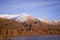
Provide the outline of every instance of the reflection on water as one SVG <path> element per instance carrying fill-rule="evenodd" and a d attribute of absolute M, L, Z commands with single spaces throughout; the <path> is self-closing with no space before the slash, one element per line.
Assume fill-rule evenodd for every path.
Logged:
<path fill-rule="evenodd" d="M 10 39 L 15 40 L 60 40 L 60 36 L 33 36 L 29 37 L 13 37 Z"/>

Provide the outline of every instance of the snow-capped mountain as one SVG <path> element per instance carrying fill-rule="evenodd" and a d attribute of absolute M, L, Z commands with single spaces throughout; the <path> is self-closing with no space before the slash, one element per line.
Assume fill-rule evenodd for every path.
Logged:
<path fill-rule="evenodd" d="M 35 20 L 35 18 L 27 14 L 21 14 L 17 17 L 11 19 L 22 22 L 24 22 L 28 20 Z"/>
<path fill-rule="evenodd" d="M 1 17 L 0 20 L 0 28 L 1 26 L 0 30 L 1 28 L 0 32 L 2 29 L 3 31 L 4 36 L 8 36 L 6 35 L 11 36 L 18 36 L 27 35 L 25 36 L 31 35 L 29 36 L 34 35 L 54 35 L 52 34 L 56 35 L 54 34 L 59 35 L 60 35 L 60 21 L 56 20 L 52 21 L 49 21 L 49 22 L 41 18 L 34 17 L 27 14 L 21 14 L 19 15 L 13 15 L 15 16 L 11 15 L 8 15 L 0 16 Z M 7 35 L 6 33 L 7 31 Z M 9 33 L 10 33 L 10 34 L 9 35 Z"/>
<path fill-rule="evenodd" d="M 30 20 L 31 21 L 40 21 L 48 23 L 49 22 L 43 19 L 31 16 L 27 14 L 21 14 L 18 16 L 11 19 L 18 21 L 19 22 L 25 22 Z"/>
<path fill-rule="evenodd" d="M 48 21 L 41 18 L 31 16 L 31 15 L 26 14 L 22 14 L 14 15 L 2 14 L 1 16 L 0 14 L 0 18 L 3 18 L 15 20 L 19 22 L 23 22 L 31 20 L 36 20 L 36 19 L 43 22 L 51 24 L 58 23 L 60 23 L 60 20 L 58 20 Z"/>
<path fill-rule="evenodd" d="M 29 20 L 33 20 L 37 19 L 41 21 L 45 21 L 45 20 L 35 17 L 32 16 L 27 14 L 22 14 L 14 15 L 2 14 L 1 16 L 0 14 L 0 18 L 12 19 L 18 21 L 23 22 Z"/>

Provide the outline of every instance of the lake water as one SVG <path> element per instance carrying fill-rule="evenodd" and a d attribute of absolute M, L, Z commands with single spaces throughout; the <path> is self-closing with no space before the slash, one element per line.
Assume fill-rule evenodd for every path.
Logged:
<path fill-rule="evenodd" d="M 60 36 L 32 36 L 28 37 L 13 37 L 10 39 L 15 40 L 60 40 Z"/>

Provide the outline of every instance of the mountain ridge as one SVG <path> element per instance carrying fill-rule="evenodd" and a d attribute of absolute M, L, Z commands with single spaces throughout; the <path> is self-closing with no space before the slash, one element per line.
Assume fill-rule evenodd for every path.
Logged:
<path fill-rule="evenodd" d="M 53 25 L 49 24 L 39 21 L 38 22 L 34 21 L 22 22 L 18 22 L 14 20 L 6 19 L 0 18 L 0 36 L 12 37 L 19 36 L 32 36 L 45 35 L 60 35 L 60 25 Z"/>
<path fill-rule="evenodd" d="M 50 23 L 51 24 L 53 21 L 54 23 L 60 22 L 60 20 L 52 20 L 52 21 L 49 21 L 41 18 L 33 17 L 34 16 L 28 15 L 28 14 L 8 15 L 8 14 L 4 14 L 4 15 L 2 14 L 2 15 L 0 15 L 0 18 L 13 19 L 13 20 L 18 20 L 20 17 L 22 20 L 24 19 L 25 20 L 30 17 L 30 18 L 33 18 L 33 19 L 35 18 L 43 22 Z M 23 18 L 23 19 L 22 18 Z"/>
<path fill-rule="evenodd" d="M 55 24 L 55 22 L 49 23 L 50 22 L 45 22 L 45 20 L 38 19 L 29 15 L 25 16 L 27 15 L 25 14 L 17 17 L 11 18 L 13 19 L 0 18 L 0 36 L 10 36 L 8 37 L 13 36 L 31 36 L 44 35 L 60 35 L 60 22 L 56 22 Z M 26 22 L 25 20 L 26 18 Z M 14 20 L 14 18 L 15 18 L 15 19 Z M 21 18 L 22 18 L 22 19 L 21 20 Z"/>

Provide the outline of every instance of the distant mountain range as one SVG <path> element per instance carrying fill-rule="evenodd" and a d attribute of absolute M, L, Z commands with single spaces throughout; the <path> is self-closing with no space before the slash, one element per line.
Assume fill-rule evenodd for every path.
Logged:
<path fill-rule="evenodd" d="M 0 18 L 0 36 L 31 36 L 44 35 L 60 35 L 60 20 L 47 21 L 43 19 L 39 18 L 33 17 L 27 14 L 23 14 L 19 15 L 15 16 L 17 15 L 11 16 L 10 14 L 9 16 L 7 15 L 2 16 L 1 14 Z"/>

